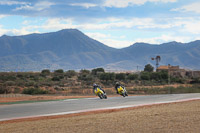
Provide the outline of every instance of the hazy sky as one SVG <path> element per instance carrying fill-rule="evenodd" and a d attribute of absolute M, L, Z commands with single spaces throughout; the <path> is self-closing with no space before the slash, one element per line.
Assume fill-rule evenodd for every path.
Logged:
<path fill-rule="evenodd" d="M 78 29 L 87 35 L 109 46 L 118 48 L 122 47 L 126 47 L 136 42 L 145 42 L 154 44 L 158 44 L 171 41 L 188 42 L 200 39 L 200 0 L 0 0 L 0 36 L 4 34 L 9 35 L 23 35 L 33 33 L 40 33 L 56 31 L 69 28 L 76 28 Z"/>

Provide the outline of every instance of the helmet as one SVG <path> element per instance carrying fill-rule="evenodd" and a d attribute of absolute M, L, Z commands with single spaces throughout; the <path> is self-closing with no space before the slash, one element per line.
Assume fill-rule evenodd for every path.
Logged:
<path fill-rule="evenodd" d="M 118 82 L 116 82 L 116 85 L 120 85 L 120 83 Z"/>
<path fill-rule="evenodd" d="M 98 84 L 93 84 L 93 87 L 96 87 L 97 85 Z"/>

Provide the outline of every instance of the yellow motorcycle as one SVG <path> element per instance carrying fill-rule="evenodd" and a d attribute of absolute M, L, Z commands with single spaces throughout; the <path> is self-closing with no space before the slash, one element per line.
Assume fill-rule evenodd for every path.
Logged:
<path fill-rule="evenodd" d="M 117 89 L 118 93 L 124 97 L 128 96 L 127 92 L 125 88 L 124 86 L 124 88 L 121 86 L 120 85 Z"/>
<path fill-rule="evenodd" d="M 94 91 L 97 96 L 99 96 L 100 99 L 107 99 L 107 97 L 106 93 L 104 93 L 98 86 Z"/>

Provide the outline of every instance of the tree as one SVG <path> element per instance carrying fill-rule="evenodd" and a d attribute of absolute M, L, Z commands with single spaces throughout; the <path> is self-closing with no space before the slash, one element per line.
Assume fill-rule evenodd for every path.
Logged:
<path fill-rule="evenodd" d="M 99 73 L 104 73 L 105 72 L 103 68 L 95 68 L 97 69 L 93 69 L 92 72 L 93 75 L 97 75 Z"/>
<path fill-rule="evenodd" d="M 80 70 L 80 74 L 90 74 L 90 71 L 85 69 L 81 69 L 83 70 Z"/>
<path fill-rule="evenodd" d="M 153 72 L 154 68 L 152 65 L 148 64 L 146 65 L 145 66 L 144 71 L 147 72 Z"/>
<path fill-rule="evenodd" d="M 77 73 L 73 70 L 68 70 L 65 75 L 66 76 L 70 78 L 77 75 Z"/>
<path fill-rule="evenodd" d="M 168 80 L 168 72 L 166 71 L 161 71 L 160 74 L 162 79 L 167 80 Z"/>
<path fill-rule="evenodd" d="M 100 80 L 105 80 L 106 81 L 111 80 L 111 81 L 115 79 L 115 73 L 103 73 L 101 74 L 100 75 Z"/>
<path fill-rule="evenodd" d="M 50 70 L 49 69 L 45 69 L 40 72 L 45 75 L 49 75 L 50 74 Z"/>
<path fill-rule="evenodd" d="M 125 80 L 126 76 L 126 74 L 124 73 L 118 73 L 120 74 L 116 74 L 116 79 L 119 80 Z"/>
<path fill-rule="evenodd" d="M 152 73 L 151 74 L 151 78 L 152 80 L 156 80 L 157 81 L 162 79 L 161 74 L 160 72 L 154 72 Z"/>
<path fill-rule="evenodd" d="M 56 73 L 64 73 L 64 70 L 63 69 L 59 69 L 54 71 Z"/>
<path fill-rule="evenodd" d="M 135 80 L 138 79 L 138 74 L 129 74 L 127 78 L 127 79 L 131 80 Z"/>
<path fill-rule="evenodd" d="M 141 75 L 141 79 L 144 80 L 149 80 L 150 78 L 150 73 L 148 72 L 142 72 Z"/>

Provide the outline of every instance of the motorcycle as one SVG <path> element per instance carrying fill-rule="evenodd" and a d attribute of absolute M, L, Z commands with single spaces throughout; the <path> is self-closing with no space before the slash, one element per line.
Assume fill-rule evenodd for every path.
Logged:
<path fill-rule="evenodd" d="M 124 88 L 121 86 L 117 88 L 118 93 L 124 97 L 128 96 L 127 92 L 125 88 L 124 86 Z"/>
<path fill-rule="evenodd" d="M 104 93 L 98 86 L 94 91 L 97 96 L 99 96 L 100 99 L 107 99 L 107 97 L 106 93 Z"/>

